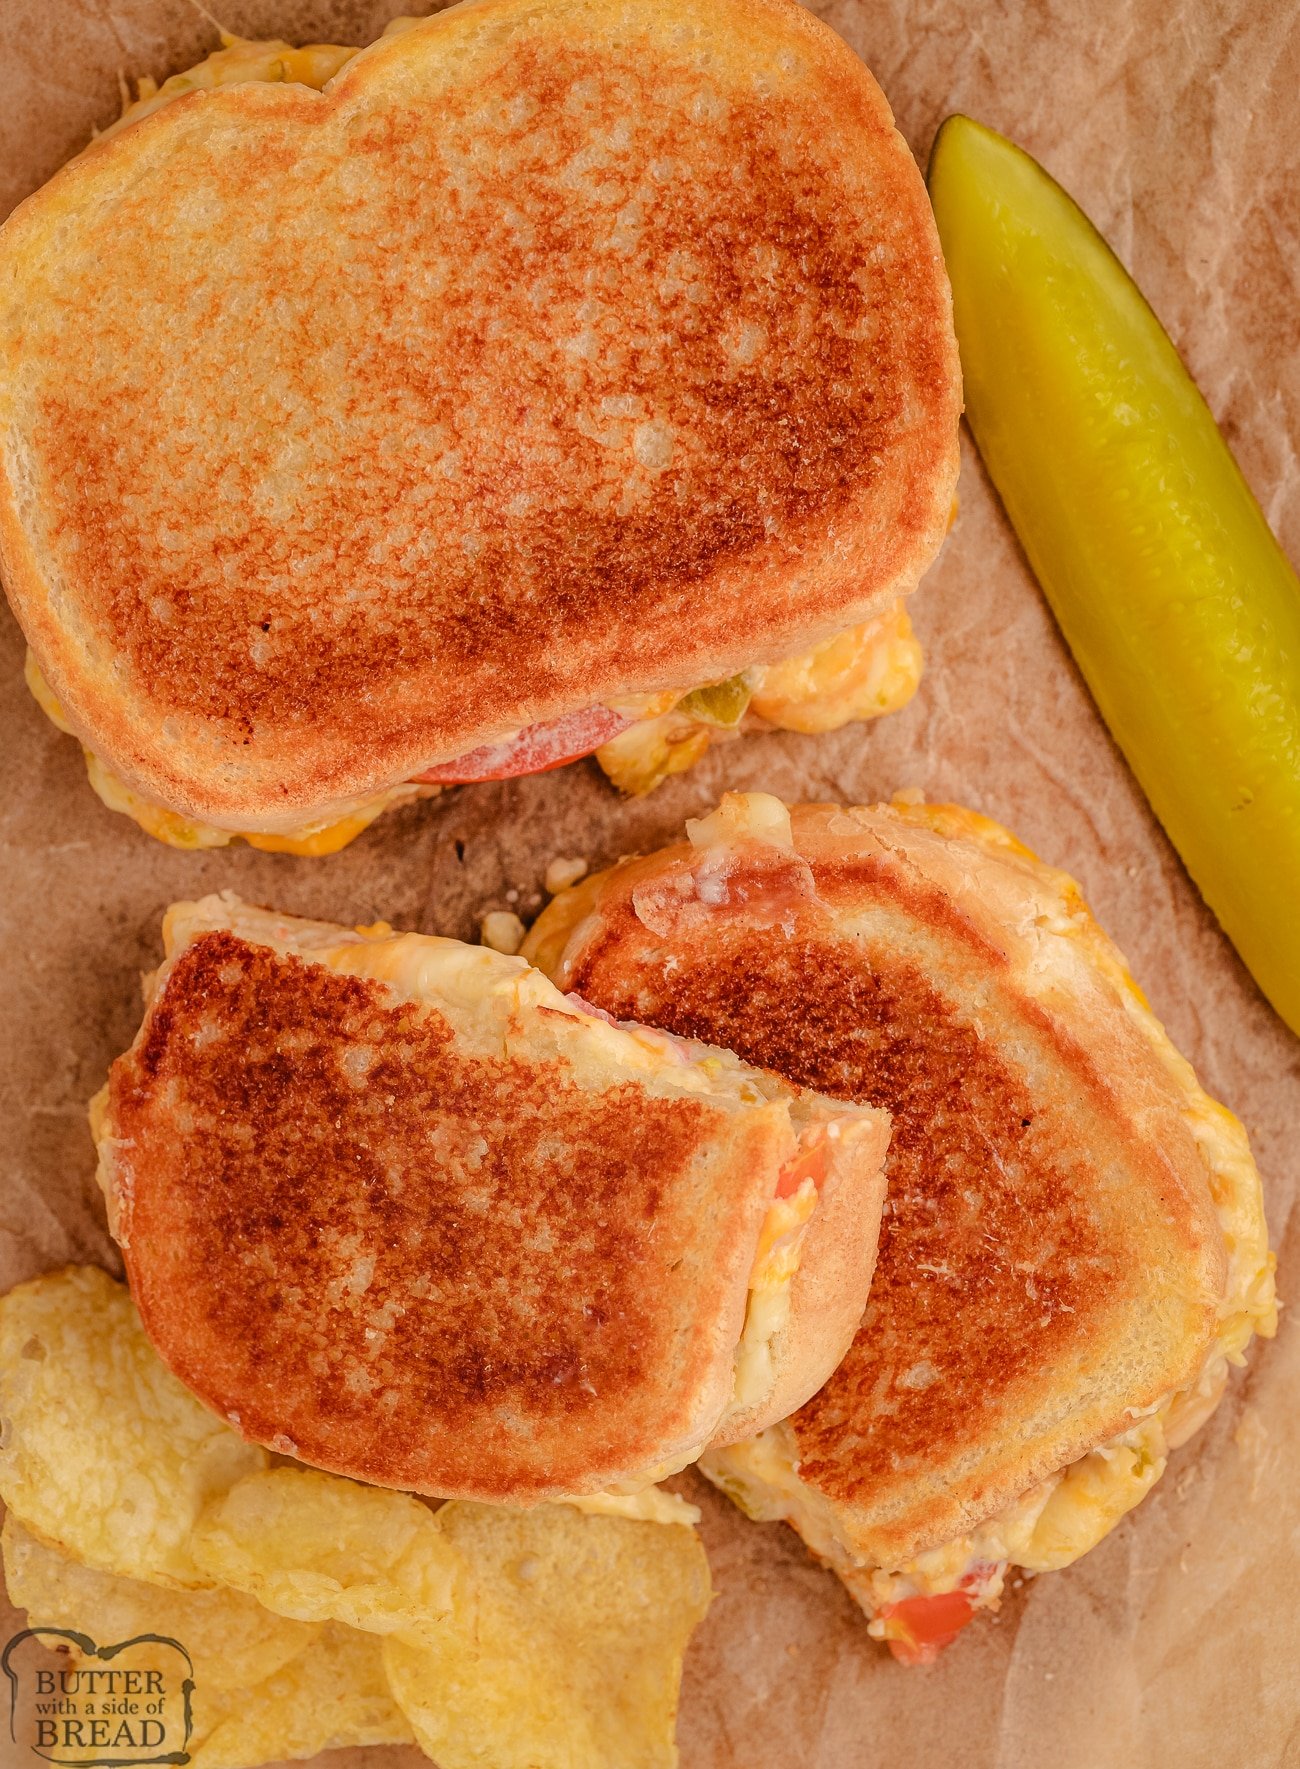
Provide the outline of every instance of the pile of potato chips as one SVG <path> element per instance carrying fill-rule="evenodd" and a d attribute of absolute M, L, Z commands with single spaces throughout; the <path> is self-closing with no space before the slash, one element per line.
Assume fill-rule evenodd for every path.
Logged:
<path fill-rule="evenodd" d="M 674 1726 L 684 1646 L 711 1599 L 707 1560 L 693 1530 L 550 1505 L 524 1511 L 455 1501 L 436 1510 L 415 1497 L 286 1464 L 251 1445 L 199 1404 L 158 1361 L 125 1289 L 94 1267 L 53 1272 L 0 1299 L 0 1494 L 8 1508 L 2 1547 L 9 1594 L 34 1625 L 75 1629 L 103 1643 L 151 1633 L 182 1642 L 193 1664 L 192 1769 L 240 1769 L 343 1745 L 414 1741 L 445 1769 L 652 1769 L 675 1763 Z"/>

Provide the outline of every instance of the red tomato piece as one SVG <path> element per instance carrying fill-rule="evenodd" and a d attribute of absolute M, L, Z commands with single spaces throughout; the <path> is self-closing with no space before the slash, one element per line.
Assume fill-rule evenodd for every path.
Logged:
<path fill-rule="evenodd" d="M 447 762 L 436 765 L 412 777 L 416 782 L 449 785 L 513 778 L 550 771 L 593 752 L 634 722 L 633 718 L 600 705 L 568 714 L 549 722 L 531 726 L 498 743 L 486 745 Z"/>
<path fill-rule="evenodd" d="M 974 1599 L 963 1590 L 933 1595 L 911 1597 L 882 1607 L 879 1613 L 880 1619 L 893 1623 L 899 1632 L 890 1634 L 887 1641 L 891 1652 L 900 1662 L 911 1665 L 932 1663 L 943 1648 L 951 1644 L 975 1613 Z"/>
<path fill-rule="evenodd" d="M 811 1179 L 819 1191 L 826 1177 L 826 1144 L 820 1140 L 811 1146 L 805 1146 L 798 1155 L 781 1170 L 775 1196 L 780 1199 L 795 1195 L 805 1179 Z"/>

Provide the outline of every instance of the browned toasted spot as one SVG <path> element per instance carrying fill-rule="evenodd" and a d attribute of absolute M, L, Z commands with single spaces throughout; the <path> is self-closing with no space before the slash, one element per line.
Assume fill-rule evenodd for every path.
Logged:
<path fill-rule="evenodd" d="M 916 170 L 865 75 L 839 49 L 773 105 L 740 72 L 717 75 L 615 35 L 598 46 L 520 31 L 473 90 L 438 94 L 436 128 L 417 86 L 351 114 L 344 161 L 326 144 L 360 63 L 334 96 L 207 94 L 208 114 L 250 108 L 242 138 L 187 126 L 178 164 L 155 164 L 77 229 L 78 263 L 111 253 L 113 284 L 49 276 L 28 354 L 48 367 L 33 378 L 50 548 L 82 589 L 96 648 L 123 660 L 152 717 L 212 721 L 223 752 L 272 787 L 278 767 L 311 765 L 320 791 L 368 756 L 457 753 L 487 732 L 639 683 L 694 680 L 702 661 L 737 651 L 736 595 L 744 593 L 748 644 L 769 652 L 917 573 L 950 478 L 959 395 L 943 275 Z M 845 151 L 818 150 L 832 104 Z"/>
<path fill-rule="evenodd" d="M 789 556 L 805 523 L 830 519 L 854 486 L 879 477 L 909 380 L 939 380 L 938 342 L 904 347 L 906 264 L 864 288 L 861 238 L 840 213 L 844 197 L 820 178 L 799 179 L 755 105 L 733 104 L 715 156 L 686 178 L 657 185 L 646 169 L 655 145 L 634 120 L 646 109 L 645 72 L 573 49 L 515 56 L 476 104 L 527 99 L 549 127 L 501 133 L 494 169 L 461 195 L 456 164 L 410 109 L 379 119 L 352 139 L 351 153 L 380 167 L 351 267 L 382 299 L 351 336 L 345 284 L 303 290 L 279 344 L 300 365 L 344 345 L 349 426 L 360 424 L 364 447 L 341 444 L 329 467 L 295 479 L 287 510 L 259 510 L 258 480 L 275 472 L 297 415 L 236 379 L 223 424 L 176 451 L 186 474 L 168 509 L 133 518 L 130 490 L 152 478 L 158 440 L 147 423 L 123 423 L 122 388 L 78 381 L 45 402 L 44 422 L 62 441 L 68 491 L 59 526 L 103 584 L 110 635 L 169 704 L 227 722 L 291 721 L 307 706 L 314 720 L 381 674 L 399 680 L 435 658 L 481 696 L 513 680 L 520 659 L 536 671 L 594 612 L 616 629 L 670 615 L 722 557 L 765 551 L 769 530 L 780 530 Z M 630 117 L 632 138 L 585 203 L 558 176 L 597 132 Z M 251 210 L 276 208 L 276 185 L 294 172 L 289 141 L 234 170 Z M 434 291 L 401 247 L 447 215 L 455 217 L 456 256 Z M 638 423 L 670 426 L 688 439 L 675 472 L 639 470 L 633 437 Z M 247 319 L 208 291 L 203 322 L 225 332 L 234 368 Z M 610 213 L 631 202 L 641 210 L 634 249 L 600 252 Z M 758 327 L 769 344 L 753 367 L 733 366 L 718 334 Z M 272 234 L 261 261 L 269 286 L 295 277 L 287 243 Z M 590 310 L 596 361 L 565 351 Z M 385 585 L 380 611 L 340 594 L 368 581 Z M 250 642 L 267 619 L 272 657 L 250 670 Z M 595 106 L 566 107 L 566 95 L 583 80 L 600 86 Z M 189 499 L 202 505 L 201 539 L 184 542 Z M 326 552 L 329 566 L 287 578 L 292 563 Z M 252 394 L 262 422 L 241 423 L 237 401 Z M 159 514 L 179 531 L 177 544 L 157 545 Z M 324 575 L 335 620 L 317 624 Z M 305 657 L 287 639 L 292 628 L 313 632 Z M 637 416 L 602 413 L 611 399 Z"/>
<path fill-rule="evenodd" d="M 381 985 L 280 956 L 226 933 L 206 933 L 180 955 L 136 1049 L 112 1069 L 110 1106 L 128 1274 L 144 1323 L 172 1370 L 246 1436 L 357 1477 L 429 1491 L 530 1491 L 630 1456 L 680 1425 L 683 1392 L 698 1376 L 689 1356 L 691 1303 L 710 1311 L 711 1221 L 701 1233 L 693 1164 L 716 1113 L 704 1102 L 654 1099 L 630 1083 L 597 1094 L 574 1085 L 563 1061 L 467 1060 L 439 1013 L 398 1001 Z M 721 1234 L 732 1199 L 720 1189 L 714 1205 Z"/>
<path fill-rule="evenodd" d="M 849 911 L 871 901 L 890 903 L 964 946 L 970 960 L 998 971 L 1006 969 L 1006 953 L 988 931 L 982 929 L 951 894 L 894 859 L 885 860 L 870 854 L 839 853 L 819 856 L 814 867 L 816 900 L 829 909 Z"/>

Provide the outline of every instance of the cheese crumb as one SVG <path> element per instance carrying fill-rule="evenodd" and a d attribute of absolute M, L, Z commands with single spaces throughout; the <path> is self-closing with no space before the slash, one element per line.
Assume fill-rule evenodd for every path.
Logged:
<path fill-rule="evenodd" d="M 779 798 L 766 792 L 726 793 L 715 810 L 706 818 L 686 820 L 686 834 L 691 844 L 698 849 L 748 840 L 763 843 L 789 852 L 793 852 L 793 838 L 789 810 Z"/>
<path fill-rule="evenodd" d="M 589 869 L 589 862 L 584 857 L 557 857 L 548 864 L 544 877 L 545 889 L 549 895 L 554 896 L 576 884 L 586 875 Z"/>
<path fill-rule="evenodd" d="M 492 911 L 482 917 L 480 925 L 480 938 L 482 944 L 502 954 L 515 955 L 520 951 L 525 935 L 525 927 L 519 916 L 511 911 Z"/>

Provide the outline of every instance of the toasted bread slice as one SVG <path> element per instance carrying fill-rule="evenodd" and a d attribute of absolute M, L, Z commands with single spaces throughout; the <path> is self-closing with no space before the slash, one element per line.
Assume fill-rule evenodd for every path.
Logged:
<path fill-rule="evenodd" d="M 565 998 L 522 960 L 447 940 L 297 921 L 220 897 L 173 907 L 166 925 L 167 954 L 135 1045 L 114 1066 L 97 1126 L 101 1178 L 141 1319 L 166 1365 L 247 1438 L 326 1469 L 419 1492 L 521 1503 L 642 1483 L 691 1460 L 729 1423 L 772 1422 L 815 1390 L 851 1338 L 865 1302 L 883 1194 L 884 1114 L 820 1099 L 717 1053 L 654 1032 L 620 1028 Z M 825 1150 L 821 1191 L 796 1182 L 811 1150 Z"/>
<path fill-rule="evenodd" d="M 1272 1278 L 1257 1174 L 1239 1124 L 1202 1093 L 1069 880 L 1043 866 L 995 825 L 952 807 L 785 807 L 756 795 L 730 798 L 682 844 L 591 879 L 556 900 L 537 923 L 524 950 L 560 983 L 612 1012 L 720 1043 L 807 1086 L 886 1107 L 893 1117 L 888 1200 L 872 1297 L 850 1352 L 816 1397 L 756 1444 L 709 1456 L 704 1468 L 757 1515 L 789 1518 L 869 1606 L 892 1592 L 964 1589 L 1009 1557 L 1039 1568 L 1062 1563 L 1107 1530 L 1163 1469 L 1164 1449 L 1207 1413 L 1252 1330 L 1272 1330 Z M 1170 1421 L 1165 1441 L 1113 1467 L 1138 1481 L 1117 1497 L 1093 1467 L 1071 1493 L 1058 1476 L 1146 1418 Z M 1027 1500 L 1016 1528 L 987 1529 L 978 1555 L 967 1538 Z M 910 1585 L 871 1584 L 872 1569 L 910 1567 Z M 967 1546 L 918 1568 L 918 1558 L 963 1539 Z"/>
<path fill-rule="evenodd" d="M 689 688 L 789 655 L 880 612 L 912 587 L 941 542 L 955 484 L 960 390 L 948 286 L 922 180 L 872 76 L 839 38 L 792 0 L 479 0 L 438 14 L 357 54 L 326 87 L 252 81 L 190 91 L 111 133 L 21 206 L 0 233 L 0 571 L 40 669 L 72 729 L 127 790 L 215 828 L 274 832 L 315 823 L 505 735 L 624 697 Z"/>

